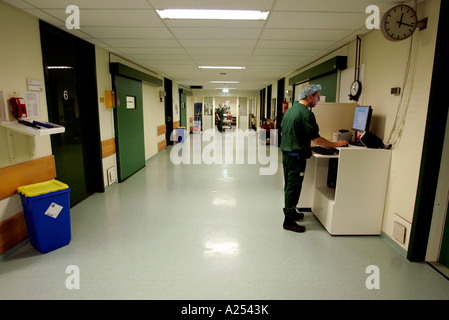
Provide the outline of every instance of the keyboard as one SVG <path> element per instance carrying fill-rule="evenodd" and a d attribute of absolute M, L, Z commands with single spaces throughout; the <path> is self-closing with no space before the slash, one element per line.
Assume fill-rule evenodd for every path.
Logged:
<path fill-rule="evenodd" d="M 338 150 L 333 148 L 326 148 L 318 146 L 313 146 L 312 148 L 311 146 L 311 151 L 318 154 L 325 155 L 331 155 L 338 154 Z"/>

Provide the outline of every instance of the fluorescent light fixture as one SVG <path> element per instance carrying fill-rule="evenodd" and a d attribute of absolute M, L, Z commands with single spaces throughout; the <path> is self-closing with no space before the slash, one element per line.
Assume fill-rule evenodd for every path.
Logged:
<path fill-rule="evenodd" d="M 238 81 L 229 81 L 222 80 L 218 81 L 210 81 L 208 82 L 217 84 L 231 83 L 241 83 Z"/>
<path fill-rule="evenodd" d="M 229 89 L 225 88 L 223 89 L 222 90 L 223 93 L 228 93 L 229 91 Z"/>
<path fill-rule="evenodd" d="M 200 66 L 197 68 L 204 69 L 230 69 L 241 70 L 246 69 L 246 67 L 236 66 Z"/>
<path fill-rule="evenodd" d="M 270 11 L 241 10 L 221 10 L 199 9 L 165 9 L 163 10 L 156 10 L 159 15 L 162 19 L 201 19 L 224 20 L 266 20 Z"/>

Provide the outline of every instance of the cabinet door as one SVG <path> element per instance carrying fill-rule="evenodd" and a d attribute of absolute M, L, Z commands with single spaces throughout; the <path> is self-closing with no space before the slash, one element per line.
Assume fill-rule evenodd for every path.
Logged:
<path fill-rule="evenodd" d="M 333 201 L 328 200 L 317 188 L 315 191 L 315 197 L 314 201 L 313 212 L 323 225 L 330 234 L 332 234 L 332 229 L 333 207 Z"/>

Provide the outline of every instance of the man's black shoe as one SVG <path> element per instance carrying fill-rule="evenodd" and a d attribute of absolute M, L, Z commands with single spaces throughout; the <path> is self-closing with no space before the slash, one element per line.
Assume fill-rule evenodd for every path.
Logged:
<path fill-rule="evenodd" d="M 287 230 L 300 233 L 305 232 L 306 228 L 303 226 L 299 225 L 294 222 L 290 221 L 284 221 L 283 227 L 286 231 Z"/>

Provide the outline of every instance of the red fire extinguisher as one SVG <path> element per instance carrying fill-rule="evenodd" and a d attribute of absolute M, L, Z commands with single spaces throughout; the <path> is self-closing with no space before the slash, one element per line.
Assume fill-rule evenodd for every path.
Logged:
<path fill-rule="evenodd" d="M 288 108 L 288 103 L 284 98 L 283 107 L 283 115 L 285 113 Z"/>

